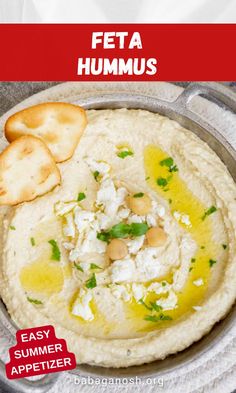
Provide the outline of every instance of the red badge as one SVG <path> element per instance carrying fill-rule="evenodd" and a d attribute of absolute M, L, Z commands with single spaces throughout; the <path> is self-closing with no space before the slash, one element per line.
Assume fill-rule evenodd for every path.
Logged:
<path fill-rule="evenodd" d="M 54 327 L 49 325 L 35 328 L 18 330 L 16 334 L 17 344 L 9 350 L 10 358 L 10 362 L 6 366 L 6 374 L 9 379 L 14 379 L 27 377 L 63 371 L 74 369 L 76 366 L 75 354 L 68 352 L 66 342 L 64 339 L 58 339 L 55 335 Z"/>

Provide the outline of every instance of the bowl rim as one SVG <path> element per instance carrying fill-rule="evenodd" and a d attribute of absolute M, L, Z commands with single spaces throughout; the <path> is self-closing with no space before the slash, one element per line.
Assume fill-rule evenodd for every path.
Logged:
<path fill-rule="evenodd" d="M 132 104 L 132 100 L 136 99 L 135 103 L 137 104 L 137 101 L 145 99 L 146 104 L 152 102 L 159 108 L 158 112 L 166 116 L 171 118 L 176 115 L 180 118 L 186 119 L 192 122 L 200 129 L 207 124 L 206 130 L 225 148 L 232 157 L 235 162 L 236 160 L 236 152 L 232 145 L 216 130 L 209 123 L 202 123 L 201 119 L 192 117 L 188 110 L 178 97 L 176 101 L 172 102 L 160 100 L 156 98 L 146 95 L 123 93 L 114 93 L 108 93 L 103 95 L 99 93 L 95 96 L 98 101 L 95 105 L 104 105 L 100 100 L 106 96 L 108 99 L 108 95 L 113 96 L 113 104 L 119 105 L 123 102 L 121 98 L 126 99 L 124 98 L 130 97 L 129 104 Z M 226 325 L 226 329 L 223 330 L 221 334 L 217 334 L 210 345 L 208 345 L 206 349 L 199 352 L 188 360 L 184 360 L 175 366 L 162 371 L 155 370 L 152 372 L 143 373 L 142 375 L 138 374 L 140 378 L 156 377 L 160 375 L 165 375 L 176 371 L 184 366 L 194 362 L 209 351 L 212 348 L 216 346 L 218 339 L 226 336 L 231 329 L 236 315 L 236 309 L 234 307 L 224 320 L 218 323 L 217 325 L 222 323 Z M 109 374 L 104 373 L 100 370 L 109 370 L 110 368 L 107 368 L 95 366 L 91 366 L 79 364 L 77 368 L 69 372 L 79 377 L 88 376 L 94 376 L 97 378 L 104 378 L 104 376 L 111 377 Z M 91 102 L 86 102 L 86 100 L 82 97 L 78 99 L 78 103 L 86 108 L 90 108 Z M 180 355 L 202 341 L 206 336 L 200 340 L 183 351 L 171 356 L 175 357 Z M 142 365 L 140 366 L 132 366 L 124 369 L 124 371 L 139 368 L 140 370 L 147 365 Z M 117 373 L 121 374 L 122 368 L 111 368 L 115 373 L 117 377 Z M 159 360 L 146 364 L 148 365 L 161 362 L 163 364 L 164 360 Z M 215 325 L 212 330 L 206 335 L 211 335 L 212 331 L 217 330 Z M 130 377 L 137 375 L 137 372 L 131 374 Z M 125 372 L 124 376 L 126 377 L 129 375 Z M 92 94 L 89 101 L 93 100 Z M 13 322 L 9 316 L 11 325 Z M 106 99 L 104 104 L 108 105 Z M 226 323 L 228 320 L 230 316 L 230 321 Z M 99 110 L 103 108 L 95 108 Z M 91 371 L 95 369 L 95 373 Z M 174 118 L 172 119 L 181 122 Z M 199 97 L 203 100 L 205 98 Z M 98 375 L 96 372 L 98 370 Z"/>

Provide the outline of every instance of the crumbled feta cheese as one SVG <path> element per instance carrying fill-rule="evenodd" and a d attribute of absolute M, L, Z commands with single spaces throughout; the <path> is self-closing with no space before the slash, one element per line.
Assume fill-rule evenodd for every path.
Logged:
<path fill-rule="evenodd" d="M 123 282 L 128 282 L 133 281 L 135 272 L 135 264 L 133 260 L 129 258 L 121 260 L 118 260 L 112 263 L 111 268 L 111 278 L 112 282 L 116 283 Z"/>
<path fill-rule="evenodd" d="M 160 271 L 160 265 L 157 259 L 157 250 L 156 248 L 148 247 L 150 248 L 145 248 L 145 249 L 138 252 L 135 259 L 137 272 L 138 280 L 142 282 L 157 278 Z"/>
<path fill-rule="evenodd" d="M 80 261 L 79 264 L 81 268 L 82 268 L 84 272 L 88 272 L 90 269 L 90 262 L 84 261 Z"/>
<path fill-rule="evenodd" d="M 181 221 L 181 222 L 187 226 L 191 226 L 192 225 L 190 219 L 188 215 L 184 214 L 183 216 L 182 214 Z"/>
<path fill-rule="evenodd" d="M 115 199 L 116 197 L 116 191 L 115 186 L 113 182 L 110 178 L 108 178 L 103 181 L 102 181 L 99 189 L 97 193 L 96 202 L 98 205 L 101 204 L 105 206 L 106 204 L 107 203 Z"/>
<path fill-rule="evenodd" d="M 74 244 L 70 242 L 65 242 L 64 241 L 63 246 L 65 249 L 70 251 L 71 250 L 74 248 Z"/>
<path fill-rule="evenodd" d="M 97 206 L 102 205 L 104 208 L 104 212 L 107 216 L 112 217 L 116 215 L 119 208 L 124 202 L 125 197 L 127 194 L 127 192 L 125 188 L 119 188 L 117 191 L 113 182 L 110 178 L 108 178 L 103 181 L 102 180 L 101 186 L 97 193 L 96 202 Z"/>
<path fill-rule="evenodd" d="M 144 234 L 143 236 L 140 236 L 133 239 L 128 240 L 127 243 L 128 250 L 130 254 L 135 254 L 140 250 L 144 243 L 145 238 Z"/>
<path fill-rule="evenodd" d="M 65 215 L 66 222 L 67 223 L 63 225 L 63 233 L 65 236 L 74 238 L 75 236 L 75 229 L 73 213 L 70 213 Z"/>
<path fill-rule="evenodd" d="M 159 217 L 163 218 L 165 215 L 165 207 L 163 206 L 158 205 L 157 208 L 157 212 Z"/>
<path fill-rule="evenodd" d="M 164 217 L 165 213 L 165 207 L 161 205 L 159 205 L 156 201 L 152 201 L 152 210 L 153 214 L 157 215 L 162 218 Z"/>
<path fill-rule="evenodd" d="M 117 189 L 116 201 L 119 206 L 121 206 L 123 204 L 128 193 L 127 190 L 123 187 L 121 187 Z"/>
<path fill-rule="evenodd" d="M 144 285 L 136 283 L 133 283 L 132 285 L 132 289 L 133 295 L 136 301 L 137 302 L 144 298 L 145 298 L 146 292 L 147 294 L 147 290 L 144 286 Z"/>
<path fill-rule="evenodd" d="M 109 216 L 112 217 L 116 216 L 118 208 L 119 208 L 119 205 L 115 199 L 114 201 L 110 201 L 110 202 L 106 204 L 104 212 Z"/>
<path fill-rule="evenodd" d="M 196 311 L 200 311 L 202 308 L 202 306 L 193 306 L 192 308 Z"/>
<path fill-rule="evenodd" d="M 78 249 L 75 248 L 71 250 L 69 256 L 70 263 L 71 262 L 75 262 L 79 259 L 80 255 L 80 251 L 79 253 Z"/>
<path fill-rule="evenodd" d="M 104 162 L 99 162 L 93 159 L 88 157 L 89 158 L 85 158 L 85 161 L 91 170 L 93 172 L 97 171 L 102 175 L 107 174 L 110 170 L 110 165 Z"/>
<path fill-rule="evenodd" d="M 111 284 L 109 287 L 111 290 L 112 294 L 115 298 L 125 300 L 123 301 L 128 302 L 130 301 L 132 297 L 129 290 L 128 286 L 122 285 Z"/>
<path fill-rule="evenodd" d="M 154 292 L 158 295 L 164 293 L 166 293 L 170 291 L 171 285 L 164 281 L 165 285 L 163 287 L 162 283 L 156 282 L 150 284 L 148 288 L 147 287 L 148 292 Z"/>
<path fill-rule="evenodd" d="M 145 216 L 139 216 L 135 214 L 131 214 L 128 218 L 128 224 L 137 223 L 141 223 L 145 221 Z"/>
<path fill-rule="evenodd" d="M 98 273 L 96 273 L 96 277 L 97 287 L 110 284 L 111 283 L 109 271 L 107 270 L 100 270 L 99 268 Z M 102 268 L 101 266 L 98 267 Z"/>
<path fill-rule="evenodd" d="M 118 212 L 118 216 L 122 221 L 122 219 L 126 219 L 130 214 L 130 210 L 127 208 L 121 208 Z"/>
<path fill-rule="evenodd" d="M 203 279 L 201 278 L 198 279 L 194 281 L 193 282 L 194 285 L 198 287 L 202 286 L 204 283 Z"/>
<path fill-rule="evenodd" d="M 97 238 L 97 232 L 94 230 L 90 230 L 88 231 L 87 231 L 86 235 L 80 246 L 79 251 L 80 255 L 83 255 L 87 253 L 96 253 L 100 254 L 105 252 L 106 248 L 106 243 L 98 239 Z"/>
<path fill-rule="evenodd" d="M 178 299 L 176 295 L 173 291 L 170 291 L 168 297 L 166 298 L 161 298 L 156 301 L 156 304 L 160 305 L 163 309 L 164 310 L 172 310 L 176 307 Z"/>
<path fill-rule="evenodd" d="M 100 224 L 96 216 L 94 220 L 90 222 L 90 228 L 98 232 L 100 231 Z"/>
<path fill-rule="evenodd" d="M 150 227 L 154 227 L 157 226 L 157 221 L 155 217 L 153 215 L 149 214 L 146 216 L 146 221 L 148 226 Z"/>
<path fill-rule="evenodd" d="M 174 291 L 180 289 L 188 276 L 190 259 L 194 255 L 196 246 L 190 235 L 185 239 L 185 235 L 181 236 L 180 254 L 175 265 L 174 280 L 173 284 L 154 282 L 147 289 L 142 283 L 162 277 L 169 271 L 163 272 L 163 266 L 169 263 L 173 265 L 173 261 L 166 263 L 165 258 L 157 247 L 144 247 L 145 235 L 124 239 L 129 253 L 127 257 L 121 260 L 117 260 L 107 267 L 108 262 L 106 255 L 107 243 L 96 238 L 97 234 L 102 231 L 110 230 L 113 225 L 123 222 L 130 224 L 147 222 L 149 227 L 157 227 L 157 219 L 165 215 L 165 207 L 160 205 L 156 201 L 152 201 L 152 211 L 145 216 L 140 216 L 131 212 L 126 203 L 127 190 L 123 187 L 117 188 L 109 174 L 111 168 L 108 164 L 89 159 L 87 163 L 93 172 L 98 171 L 100 175 L 95 205 L 95 212 L 86 210 L 73 201 L 56 206 L 59 215 L 65 216 L 66 223 L 63 227 L 63 232 L 65 236 L 74 238 L 73 242 L 65 242 L 64 246 L 69 252 L 69 261 L 79 263 L 85 274 L 85 280 L 90 270 L 90 262 L 94 260 L 95 253 L 104 268 L 96 274 L 98 285 L 103 286 L 108 284 L 113 296 L 126 302 L 134 298 L 137 302 L 146 296 L 147 292 L 154 292 L 159 295 L 163 294 L 162 298 L 156 302 L 165 309 L 169 310 L 175 308 L 177 303 L 177 297 Z M 87 320 L 91 320 L 93 316 L 89 306 L 90 298 L 85 289 L 73 305 L 73 313 Z M 176 217 L 188 226 L 189 222 L 187 216 L 175 211 Z M 184 262 L 178 266 L 178 259 Z M 175 226 L 177 224 L 172 220 Z"/>
<path fill-rule="evenodd" d="M 73 201 L 71 202 L 57 202 L 54 206 L 55 212 L 57 216 L 63 216 L 68 213 L 75 208 L 78 204 L 77 202 Z"/>
<path fill-rule="evenodd" d="M 180 221 L 181 215 L 178 211 L 174 211 L 173 214 L 174 218 L 178 221 Z"/>
<path fill-rule="evenodd" d="M 80 209 L 81 208 L 76 208 L 74 211 L 74 220 L 77 228 L 79 232 L 81 232 L 88 228 L 89 228 L 91 222 L 94 221 L 95 217 L 95 214 L 92 212 Z"/>
<path fill-rule="evenodd" d="M 173 214 L 174 218 L 179 222 L 180 222 L 185 225 L 189 227 L 191 227 L 192 226 L 189 216 L 185 214 L 183 214 L 177 211 L 174 211 Z"/>
<path fill-rule="evenodd" d="M 110 228 L 111 224 L 111 217 L 110 217 L 105 214 L 101 212 L 100 212 L 96 214 L 98 223 L 99 223 L 100 230 L 105 230 Z"/>
<path fill-rule="evenodd" d="M 94 316 L 91 309 L 89 304 L 93 297 L 91 291 L 88 291 L 80 290 L 80 292 L 79 296 L 74 303 L 72 309 L 72 313 L 74 316 L 78 316 L 82 318 L 87 321 L 90 321 L 94 319 Z"/>

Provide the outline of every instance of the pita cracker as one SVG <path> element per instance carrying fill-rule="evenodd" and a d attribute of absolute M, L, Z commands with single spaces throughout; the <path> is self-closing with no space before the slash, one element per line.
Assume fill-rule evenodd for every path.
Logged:
<path fill-rule="evenodd" d="M 85 110 L 78 106 L 72 104 L 59 102 L 52 102 L 50 103 L 43 103 L 25 109 L 10 116 L 5 125 L 5 135 L 8 141 L 11 142 L 24 135 L 32 135 L 41 139 L 45 142 L 55 158 L 56 162 L 62 162 L 70 158 L 73 154 L 85 129 L 87 122 Z"/>
<path fill-rule="evenodd" d="M 0 205 L 15 205 L 24 202 L 30 201 L 41 195 L 47 193 L 60 183 L 60 173 L 58 169 L 51 153 L 45 144 L 38 138 L 31 136 L 24 136 L 17 139 L 4 150 L 0 155 Z"/>

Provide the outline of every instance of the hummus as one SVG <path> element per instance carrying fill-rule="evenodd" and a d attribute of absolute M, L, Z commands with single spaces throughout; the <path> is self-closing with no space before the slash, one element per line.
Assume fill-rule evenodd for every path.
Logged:
<path fill-rule="evenodd" d="M 59 165 L 62 176 L 62 185 L 52 192 L 29 203 L 25 203 L 9 211 L 4 220 L 2 261 L 0 270 L 1 280 L 0 288 L 2 297 L 12 318 L 20 328 L 52 324 L 55 328 L 57 335 L 66 339 L 69 350 L 75 353 L 78 362 L 109 367 L 124 367 L 153 361 L 182 350 L 201 338 L 228 312 L 236 297 L 236 261 L 235 253 L 236 213 L 236 186 L 227 169 L 213 151 L 195 135 L 169 119 L 145 110 L 88 110 L 88 125 L 72 159 Z M 148 198 L 149 209 L 138 215 L 129 202 L 131 197 L 137 201 L 144 197 Z M 109 256 L 109 246 L 114 239 L 120 240 L 124 254 L 119 258 Z M 156 228 L 164 235 L 164 242 L 155 245 L 148 236 L 148 231 Z"/>

